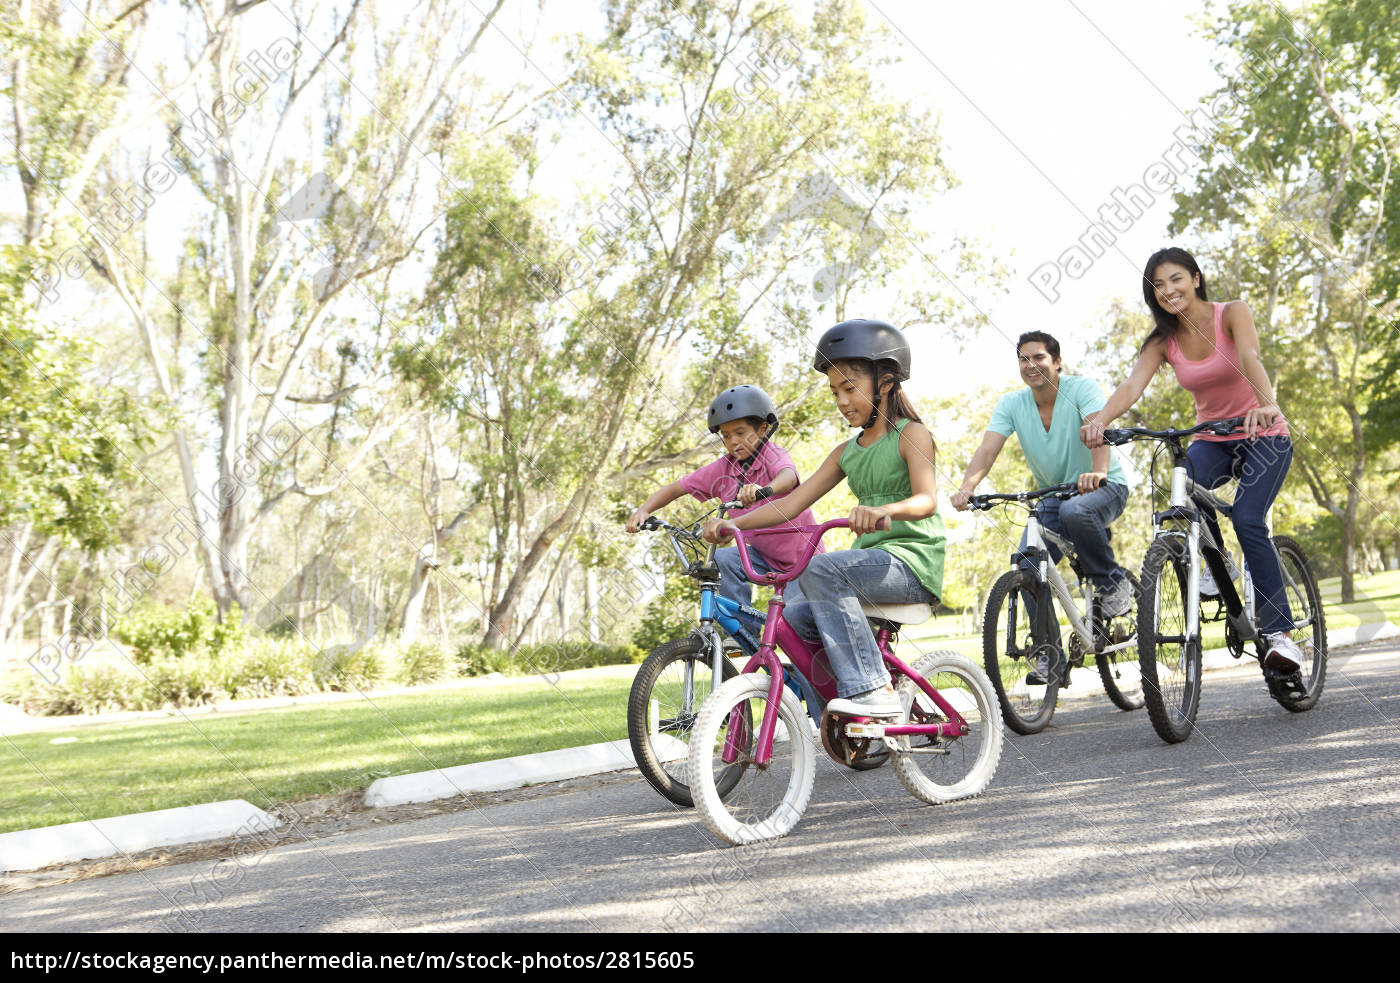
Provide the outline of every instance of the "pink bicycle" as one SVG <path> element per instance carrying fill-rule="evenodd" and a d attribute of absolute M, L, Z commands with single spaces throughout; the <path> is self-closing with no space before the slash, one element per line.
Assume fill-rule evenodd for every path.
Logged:
<path fill-rule="evenodd" d="M 751 582 L 774 586 L 758 652 L 750 658 L 741 675 L 725 682 L 704 701 L 692 731 L 686 772 L 694 802 L 712 832 L 731 845 L 785 836 L 800 819 L 810 798 L 815 776 L 815 745 L 804 710 L 787 686 L 778 647 L 824 702 L 836 698 L 836 682 L 820 644 L 802 639 L 784 618 L 784 590 L 805 568 L 826 530 L 849 527 L 845 518 L 818 525 L 734 532 L 745 571 Z M 892 642 L 902 626 L 922 623 L 933 615 L 930 604 L 880 605 L 866 603 L 861 606 L 876 632 L 876 641 L 905 709 L 898 720 L 837 717 L 827 710 L 818 729 L 827 754 L 848 767 L 887 749 L 896 773 L 910 793 L 926 803 L 937 804 L 978 795 L 988 786 L 997 768 L 1002 748 L 1002 720 L 997 697 L 981 666 L 953 651 L 938 651 L 922 656 L 912 668 L 894 655 Z M 745 538 L 795 530 L 808 534 L 811 543 L 800 565 L 788 574 L 756 574 L 749 563 Z"/>

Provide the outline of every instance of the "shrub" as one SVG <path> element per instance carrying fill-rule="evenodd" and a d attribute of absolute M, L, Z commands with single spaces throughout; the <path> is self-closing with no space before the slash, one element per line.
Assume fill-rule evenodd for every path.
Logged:
<path fill-rule="evenodd" d="M 57 688 L 63 693 L 56 702 L 64 703 L 74 708 L 66 712 L 91 714 L 141 708 L 144 679 L 126 666 L 108 663 L 72 667 Z"/>
<path fill-rule="evenodd" d="M 377 645 L 369 645 L 355 651 L 338 645 L 317 653 L 314 659 L 313 672 L 320 687 L 326 690 L 340 692 L 370 689 L 386 680 L 388 665 L 383 653 Z"/>
<path fill-rule="evenodd" d="M 454 673 L 453 656 L 445 647 L 434 642 L 419 641 L 402 648 L 399 653 L 393 679 L 402 685 L 411 686 L 435 682 L 451 677 Z"/>
<path fill-rule="evenodd" d="M 168 707 L 180 708 L 203 705 L 227 698 L 229 694 L 225 686 L 225 674 L 222 662 L 218 657 L 207 653 L 200 653 L 193 657 L 170 656 L 149 660 L 139 673 L 128 673 L 140 679 L 140 685 L 121 709 L 153 710 Z"/>
<path fill-rule="evenodd" d="M 189 602 L 183 610 L 177 611 L 162 607 L 148 606 L 140 608 L 118 621 L 113 628 L 113 635 L 128 645 L 136 662 L 145 663 L 158 656 L 182 657 L 198 650 L 206 650 L 216 655 L 242 645 L 246 638 L 241 611 L 236 607 L 232 608 L 223 622 L 218 621 L 216 604 L 210 598 L 200 597 Z"/>
<path fill-rule="evenodd" d="M 515 669 L 511 654 L 508 650 L 493 650 L 479 643 L 467 643 L 459 647 L 455 654 L 458 675 L 465 677 L 485 675 L 493 673 L 509 673 Z"/>
<path fill-rule="evenodd" d="M 293 638 L 262 638 L 249 641 L 241 651 L 227 658 L 224 669 L 225 687 L 232 697 L 240 699 L 279 696 L 294 696 L 317 691 L 318 686 L 312 669 L 313 651 L 304 640 Z"/>

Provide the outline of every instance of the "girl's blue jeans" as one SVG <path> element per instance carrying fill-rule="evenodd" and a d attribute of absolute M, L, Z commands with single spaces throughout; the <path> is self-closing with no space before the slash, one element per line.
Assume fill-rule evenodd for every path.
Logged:
<path fill-rule="evenodd" d="M 787 602 L 785 619 L 803 639 L 821 642 L 835 678 L 839 697 L 849 697 L 882 687 L 891 681 L 872 632 L 860 606 L 861 600 L 881 604 L 934 603 L 935 597 L 919 582 L 905 564 L 884 550 L 876 548 L 823 553 L 814 557 L 799 581 L 805 600 Z"/>
<path fill-rule="evenodd" d="M 1265 517 L 1280 489 L 1291 463 L 1293 448 L 1289 437 L 1280 435 L 1225 441 L 1194 441 L 1187 450 L 1193 481 L 1205 488 L 1217 487 L 1236 475 L 1239 479 L 1230 518 L 1249 567 L 1257 606 L 1256 615 L 1262 631 L 1270 633 L 1292 630 L 1294 625 L 1284 587 L 1282 570 L 1271 540 Z M 1219 542 L 1223 543 L 1214 510 L 1203 509 L 1204 518 Z"/>

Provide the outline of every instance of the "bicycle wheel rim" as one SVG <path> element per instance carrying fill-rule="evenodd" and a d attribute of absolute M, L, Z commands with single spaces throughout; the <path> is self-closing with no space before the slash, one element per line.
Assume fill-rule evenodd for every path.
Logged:
<path fill-rule="evenodd" d="M 689 758 L 695 802 L 710 829 L 729 843 L 747 843 L 785 835 L 799 820 L 809 798 L 814 776 L 814 749 L 802 710 L 790 696 L 780 696 L 778 726 L 769 763 L 760 767 L 755 760 L 758 731 L 768 704 L 768 677 L 747 675 L 729 681 L 706 703 L 696 727 Z M 719 796 L 715 777 L 737 769 L 738 777 L 727 794 Z M 738 759 L 727 765 L 722 757 L 727 741 L 736 744 Z"/>
<path fill-rule="evenodd" d="M 1027 681 L 1041 647 L 1049 644 L 1049 639 L 1039 638 L 1031 613 L 1038 582 L 1024 571 L 1012 571 L 1002 576 L 993 589 L 984 626 L 984 666 L 997 694 L 1006 724 L 1019 734 L 1027 735 L 1039 732 L 1048 724 L 1054 712 L 1060 681 L 1057 667 L 1052 669 L 1043 685 Z M 1052 647 L 1049 652 L 1057 659 L 1061 657 L 1057 647 Z"/>
<path fill-rule="evenodd" d="M 968 726 L 968 734 L 948 738 L 919 735 L 896 737 L 901 750 L 894 755 L 894 769 L 909 792 L 923 801 L 936 804 L 974 796 L 985 790 L 996 770 L 1002 749 L 1002 720 L 998 700 L 983 672 L 972 662 L 954 652 L 935 652 L 923 658 L 913 667 L 958 711 Z M 945 722 L 946 716 L 912 679 L 904 678 L 897 689 L 902 703 L 906 706 L 905 722 L 927 724 Z"/>
<path fill-rule="evenodd" d="M 1285 595 L 1294 623 L 1292 635 L 1302 654 L 1298 672 L 1307 695 L 1300 699 L 1287 697 L 1280 688 L 1271 686 L 1271 691 L 1278 688 L 1279 701 L 1290 708 L 1309 708 L 1316 702 L 1325 680 L 1327 649 L 1325 622 L 1319 590 L 1301 547 L 1291 539 L 1276 536 L 1275 541 L 1282 571 Z"/>
<path fill-rule="evenodd" d="M 638 768 L 650 784 L 665 797 L 679 805 L 692 806 L 687 767 L 688 746 L 702 703 L 711 694 L 712 668 L 700 639 L 687 638 L 659 647 L 647 658 L 657 660 L 657 665 L 644 665 L 629 701 L 628 716 L 629 734 Z M 717 775 L 716 786 L 723 795 L 739 777 L 737 772 Z M 732 666 L 725 666 L 725 676 L 733 676 Z"/>
<path fill-rule="evenodd" d="M 1142 579 L 1144 603 L 1139 613 L 1139 652 L 1144 696 L 1154 727 L 1163 739 L 1172 742 L 1184 740 L 1193 727 L 1198 707 L 1201 669 L 1201 650 L 1199 636 L 1187 639 L 1187 574 L 1184 556 L 1185 544 L 1175 539 L 1163 539 L 1153 544 L 1144 563 Z"/>

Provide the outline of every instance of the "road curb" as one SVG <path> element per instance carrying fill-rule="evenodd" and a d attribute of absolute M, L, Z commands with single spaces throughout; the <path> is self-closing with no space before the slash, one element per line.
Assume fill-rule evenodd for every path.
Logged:
<path fill-rule="evenodd" d="M 629 742 L 622 740 L 531 754 L 379 779 L 368 788 L 363 799 L 367 807 L 376 808 L 422 802 L 469 793 L 498 791 L 633 768 L 636 764 Z M 679 757 L 685 754 L 686 744 L 663 736 L 663 740 L 674 744 Z"/>
<path fill-rule="evenodd" d="M 219 802 L 175 808 L 0 834 L 0 870 L 8 872 L 34 870 L 55 864 L 108 857 L 162 847 L 267 831 L 279 825 L 279 820 L 244 800 L 226 800 Z"/>

